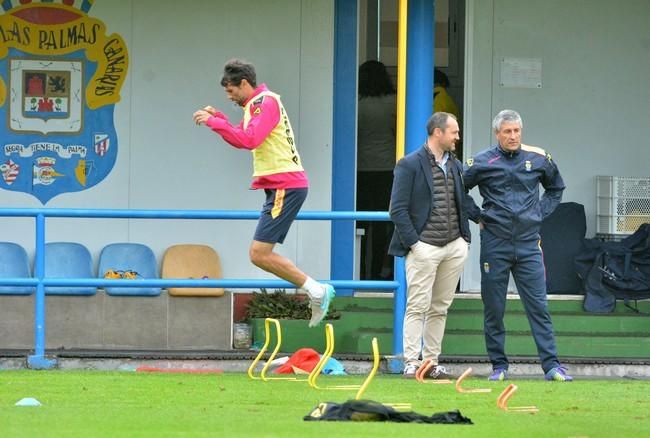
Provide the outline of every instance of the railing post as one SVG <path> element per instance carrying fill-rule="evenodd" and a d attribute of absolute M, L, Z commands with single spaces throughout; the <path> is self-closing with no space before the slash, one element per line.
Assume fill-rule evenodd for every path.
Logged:
<path fill-rule="evenodd" d="M 410 153 L 421 147 L 426 137 L 425 126 L 433 107 L 433 93 L 429 91 L 433 89 L 433 61 L 434 34 L 433 30 L 434 16 L 434 3 L 429 0 L 412 0 L 407 2 L 407 30 L 406 103 L 406 112 L 405 153 Z M 405 264 L 403 257 L 395 257 L 395 280 L 400 284 L 394 295 L 394 313 L 393 356 L 388 362 L 389 371 L 396 373 L 401 372 L 403 364 L 403 324 L 406 307 L 406 287 Z M 402 8 L 403 2 L 400 6 L 400 13 L 404 13 Z"/>
<path fill-rule="evenodd" d="M 394 291 L 394 314 L 393 347 L 392 356 L 388 361 L 388 368 L 391 373 L 400 373 L 403 368 L 403 324 L 406 306 L 406 278 L 404 257 L 394 257 L 394 265 L 395 281 L 399 284 L 398 288 Z"/>
<path fill-rule="evenodd" d="M 332 180 L 331 207 L 333 211 L 355 211 L 355 167 L 356 115 L 355 108 L 358 97 L 356 85 L 357 65 L 357 1 L 337 0 L 334 3 L 335 25 L 333 77 L 334 92 L 333 109 Z M 331 236 L 330 279 L 339 280 L 353 277 L 355 248 L 355 220 L 331 222 Z M 352 296 L 355 291 L 351 289 L 336 290 L 338 296 Z"/>
<path fill-rule="evenodd" d="M 45 288 L 43 282 L 45 275 L 45 218 L 43 213 L 39 213 L 36 218 L 35 266 L 34 275 L 39 281 L 36 288 L 34 324 L 35 324 L 35 339 L 34 354 L 28 357 L 28 367 L 35 369 L 49 369 L 56 365 L 56 361 L 45 358 Z"/>

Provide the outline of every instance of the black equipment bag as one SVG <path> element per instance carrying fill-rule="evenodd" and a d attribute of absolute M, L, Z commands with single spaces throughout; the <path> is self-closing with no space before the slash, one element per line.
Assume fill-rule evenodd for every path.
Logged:
<path fill-rule="evenodd" d="M 619 242 L 603 242 L 596 239 L 585 239 L 583 250 L 575 259 L 576 270 L 584 285 L 585 295 L 583 306 L 586 311 L 597 313 L 606 313 L 614 310 L 617 298 L 624 300 L 625 305 L 638 312 L 638 308 L 629 306 L 629 302 L 650 298 L 650 222 L 640 226 L 636 232 Z"/>

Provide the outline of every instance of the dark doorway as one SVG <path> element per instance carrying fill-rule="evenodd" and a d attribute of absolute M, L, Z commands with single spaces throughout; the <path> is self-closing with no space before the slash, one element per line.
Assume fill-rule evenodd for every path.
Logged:
<path fill-rule="evenodd" d="M 367 85 L 368 77 L 362 66 L 370 61 L 377 62 L 384 66 L 394 87 L 397 82 L 398 0 L 359 0 L 359 98 L 357 112 L 357 183 L 356 210 L 361 211 L 388 211 L 392 181 L 392 172 L 395 162 L 395 124 L 396 108 L 387 103 L 396 99 L 385 92 L 369 89 Z M 444 94 L 454 101 L 458 110 L 458 117 L 462 133 L 463 125 L 465 15 L 465 0 L 435 0 L 435 67 L 446 79 Z M 356 234 L 361 235 L 359 252 L 360 256 L 359 277 L 363 280 L 379 280 L 393 278 L 393 259 L 386 254 L 393 228 L 390 222 L 366 222 L 358 221 Z M 462 160 L 462 134 L 461 141 L 457 146 L 456 155 Z M 435 96 L 440 89 L 432 85 L 431 91 Z M 389 134 L 391 123 L 393 135 Z M 373 76 L 372 81 L 380 80 Z"/>

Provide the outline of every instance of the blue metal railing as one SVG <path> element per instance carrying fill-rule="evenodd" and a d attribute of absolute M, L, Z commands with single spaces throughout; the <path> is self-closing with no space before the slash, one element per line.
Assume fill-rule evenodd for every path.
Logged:
<path fill-rule="evenodd" d="M 45 369 L 53 367 L 56 362 L 45 357 L 45 286 L 59 286 L 74 287 L 83 286 L 106 287 L 214 287 L 237 289 L 246 288 L 294 288 L 294 284 L 281 280 L 221 279 L 217 280 L 189 279 L 145 279 L 127 280 L 96 278 L 45 278 L 45 219 L 53 217 L 60 218 L 101 218 L 156 219 L 252 220 L 259 219 L 260 213 L 256 211 L 192 210 L 139 210 L 117 209 L 13 209 L 0 209 L 0 217 L 34 217 L 36 226 L 34 278 L 0 278 L 0 286 L 36 286 L 35 313 L 34 353 L 28 357 L 29 367 L 36 369 Z M 329 280 L 325 282 L 342 289 L 395 291 L 394 299 L 393 357 L 399 357 L 402 353 L 402 333 L 404 312 L 406 304 L 406 284 L 403 258 L 397 257 L 395 261 L 395 280 L 388 281 Z M 387 212 L 351 212 L 303 211 L 298 214 L 297 220 L 343 220 L 388 221 L 389 217 Z M 388 364 L 393 371 L 401 366 L 398 358 Z"/>

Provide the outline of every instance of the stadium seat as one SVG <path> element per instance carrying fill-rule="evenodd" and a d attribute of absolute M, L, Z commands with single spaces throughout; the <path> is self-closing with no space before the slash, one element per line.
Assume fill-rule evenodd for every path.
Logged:
<path fill-rule="evenodd" d="M 143 244 L 133 243 L 115 243 L 105 246 L 100 254 L 99 262 L 98 277 L 105 278 L 148 279 L 159 279 L 157 262 L 153 251 L 147 246 Z M 153 287 L 107 287 L 103 289 L 110 295 L 131 296 L 158 296 L 161 292 L 161 288 Z"/>
<path fill-rule="evenodd" d="M 27 253 L 23 247 L 15 243 L 7 242 L 0 242 L 0 277 L 9 278 L 31 278 L 31 272 Z M 31 295 L 36 289 L 30 286 L 0 286 L 0 294 L 7 295 Z"/>
<path fill-rule="evenodd" d="M 92 257 L 88 249 L 82 244 L 70 242 L 53 242 L 45 244 L 45 277 L 56 278 L 94 278 Z M 61 287 L 45 286 L 45 293 L 49 295 L 92 295 L 96 293 L 96 287 L 92 286 L 70 287 L 65 286 Z"/>
<path fill-rule="evenodd" d="M 220 259 L 216 251 L 209 246 L 196 244 L 182 244 L 169 247 L 164 254 L 162 264 L 162 278 L 167 279 L 175 278 L 178 279 L 184 279 L 188 278 L 193 279 L 218 279 L 223 278 Z M 223 288 L 169 288 L 168 290 L 170 295 L 181 296 L 221 296 L 225 293 Z"/>

